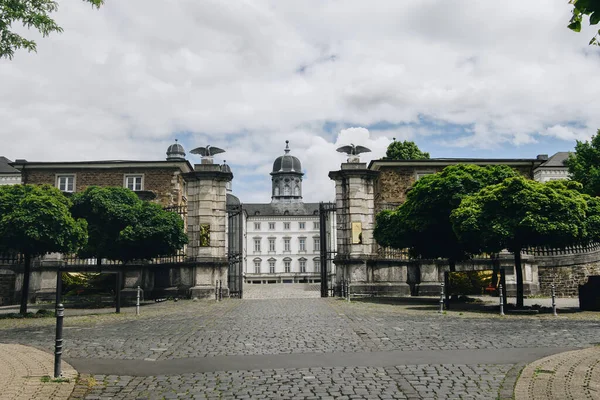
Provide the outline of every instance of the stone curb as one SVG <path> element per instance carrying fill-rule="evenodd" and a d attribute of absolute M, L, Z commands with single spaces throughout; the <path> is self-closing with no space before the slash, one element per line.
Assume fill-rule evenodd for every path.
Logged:
<path fill-rule="evenodd" d="M 600 400 L 600 346 L 561 353 L 538 360 L 526 366 L 523 370 L 515 386 L 514 395 L 515 400 L 587 399 L 592 400 Z"/>

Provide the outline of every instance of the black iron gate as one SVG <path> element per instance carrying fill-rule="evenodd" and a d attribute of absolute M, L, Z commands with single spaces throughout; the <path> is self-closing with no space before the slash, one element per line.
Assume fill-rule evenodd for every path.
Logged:
<path fill-rule="evenodd" d="M 336 244 L 335 240 L 336 236 L 335 227 L 335 214 L 336 210 L 335 203 L 327 203 L 321 202 L 319 206 L 320 245 L 321 287 L 321 297 L 328 297 L 333 294 L 334 284 L 334 266 L 333 261 L 336 254 Z"/>
<path fill-rule="evenodd" d="M 227 236 L 228 242 L 227 250 L 228 252 L 228 283 L 229 293 L 231 297 L 235 297 L 242 298 L 243 292 L 243 210 L 241 204 L 227 204 L 228 228 Z"/>

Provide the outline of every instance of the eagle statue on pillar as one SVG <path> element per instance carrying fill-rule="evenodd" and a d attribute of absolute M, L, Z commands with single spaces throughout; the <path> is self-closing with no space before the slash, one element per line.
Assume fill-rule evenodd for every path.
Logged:
<path fill-rule="evenodd" d="M 225 151 L 223 149 L 209 145 L 205 146 L 207 147 L 198 147 L 190 151 L 190 153 L 194 154 L 198 154 L 204 157 L 211 157 L 217 154 L 224 153 Z"/>
<path fill-rule="evenodd" d="M 359 154 L 368 152 L 372 152 L 370 149 L 359 145 L 355 145 L 351 143 L 350 145 L 342 146 L 337 148 L 337 152 L 344 153 L 348 155 L 348 163 L 356 163 L 360 162 Z"/>

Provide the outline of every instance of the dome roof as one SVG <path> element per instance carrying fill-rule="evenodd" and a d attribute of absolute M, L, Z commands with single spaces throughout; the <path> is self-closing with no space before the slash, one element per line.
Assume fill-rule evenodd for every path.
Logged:
<path fill-rule="evenodd" d="M 168 161 L 177 160 L 185 160 L 185 156 L 186 154 L 182 145 L 177 142 L 177 139 L 175 139 L 176 143 L 173 144 L 168 147 L 167 152 L 167 159 Z"/>
<path fill-rule="evenodd" d="M 242 204 L 241 203 L 238 197 L 232 194 L 228 193 L 226 195 L 226 205 L 238 206 Z"/>
<path fill-rule="evenodd" d="M 285 154 L 275 159 L 272 172 L 274 173 L 281 172 L 293 172 L 302 173 L 302 168 L 300 160 L 297 157 L 289 155 L 290 150 L 289 147 L 289 141 L 286 140 Z"/>

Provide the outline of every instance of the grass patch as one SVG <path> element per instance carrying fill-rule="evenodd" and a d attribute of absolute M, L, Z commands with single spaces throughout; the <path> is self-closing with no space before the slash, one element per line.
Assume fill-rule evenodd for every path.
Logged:
<path fill-rule="evenodd" d="M 55 312 L 52 310 L 40 309 L 35 313 L 29 312 L 24 315 L 19 313 L 14 313 L 0 314 L 0 319 L 13 319 L 34 318 L 38 318 L 55 317 Z"/>
<path fill-rule="evenodd" d="M 44 383 L 67 383 L 71 381 L 67 378 L 51 378 L 50 376 L 46 375 L 47 376 L 42 376 L 40 380 Z"/>
<path fill-rule="evenodd" d="M 539 367 L 537 368 L 536 368 L 533 375 L 536 377 L 540 374 L 555 374 L 555 372 L 556 371 L 543 369 Z"/>

